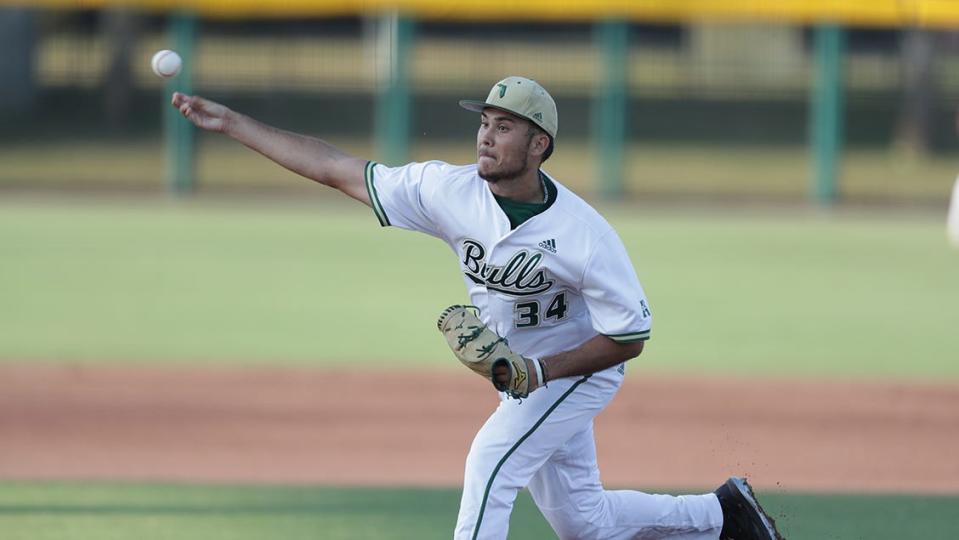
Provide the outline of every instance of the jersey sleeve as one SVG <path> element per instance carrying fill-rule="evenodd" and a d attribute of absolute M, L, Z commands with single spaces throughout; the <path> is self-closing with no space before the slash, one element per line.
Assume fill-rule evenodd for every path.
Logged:
<path fill-rule="evenodd" d="M 442 182 L 448 165 L 441 162 L 412 163 L 398 167 L 389 167 L 370 161 L 365 168 L 365 180 L 372 208 L 381 226 L 392 226 L 426 233 L 435 236 L 442 236 L 432 216 L 431 205 L 435 198 L 436 192 Z"/>
<path fill-rule="evenodd" d="M 650 336 L 652 317 L 645 294 L 623 244 L 616 233 L 611 230 L 602 237 L 595 247 L 587 263 L 584 273 L 582 291 L 594 330 L 620 343 L 628 343 L 648 340 Z"/>

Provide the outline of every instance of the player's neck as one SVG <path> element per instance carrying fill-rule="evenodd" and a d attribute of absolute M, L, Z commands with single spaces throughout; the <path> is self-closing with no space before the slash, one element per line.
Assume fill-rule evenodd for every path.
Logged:
<path fill-rule="evenodd" d="M 516 202 L 535 203 L 544 203 L 546 199 L 545 185 L 541 177 L 539 169 L 529 169 L 524 175 L 510 179 L 505 179 L 487 183 L 492 193 L 500 197 L 506 198 Z"/>

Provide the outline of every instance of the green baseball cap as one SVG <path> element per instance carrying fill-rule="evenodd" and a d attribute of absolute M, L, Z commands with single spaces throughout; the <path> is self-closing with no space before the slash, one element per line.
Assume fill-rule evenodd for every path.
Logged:
<path fill-rule="evenodd" d="M 558 128 L 558 114 L 554 100 L 546 90 L 536 82 L 528 78 L 512 76 L 499 81 L 491 90 L 486 101 L 466 100 L 459 101 L 460 106 L 470 111 L 479 112 L 488 107 L 502 110 L 527 120 L 541 128 L 555 139 Z"/>

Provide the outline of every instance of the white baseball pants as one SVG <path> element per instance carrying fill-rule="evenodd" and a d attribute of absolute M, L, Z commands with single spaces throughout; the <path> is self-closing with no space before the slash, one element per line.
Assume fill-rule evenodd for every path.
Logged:
<path fill-rule="evenodd" d="M 593 419 L 610 401 L 622 383 L 623 374 L 615 367 L 590 376 L 556 380 L 522 400 L 504 399 L 475 437 L 466 464 L 464 487 L 454 538 L 458 540 L 507 539 L 510 512 L 518 492 L 527 486 L 533 499 L 560 539 L 581 540 L 653 539 L 718 540 L 722 524 L 722 512 L 714 494 L 679 496 L 653 495 L 635 491 L 605 491 L 600 481 L 593 432 Z"/>

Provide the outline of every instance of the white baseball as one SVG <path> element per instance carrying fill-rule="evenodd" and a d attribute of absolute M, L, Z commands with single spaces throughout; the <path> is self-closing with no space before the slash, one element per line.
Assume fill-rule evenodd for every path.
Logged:
<path fill-rule="evenodd" d="M 182 59 L 177 53 L 171 50 L 160 50 L 153 55 L 151 62 L 151 66 L 154 73 L 159 76 L 165 78 L 175 77 L 180 71 L 182 66 Z"/>

